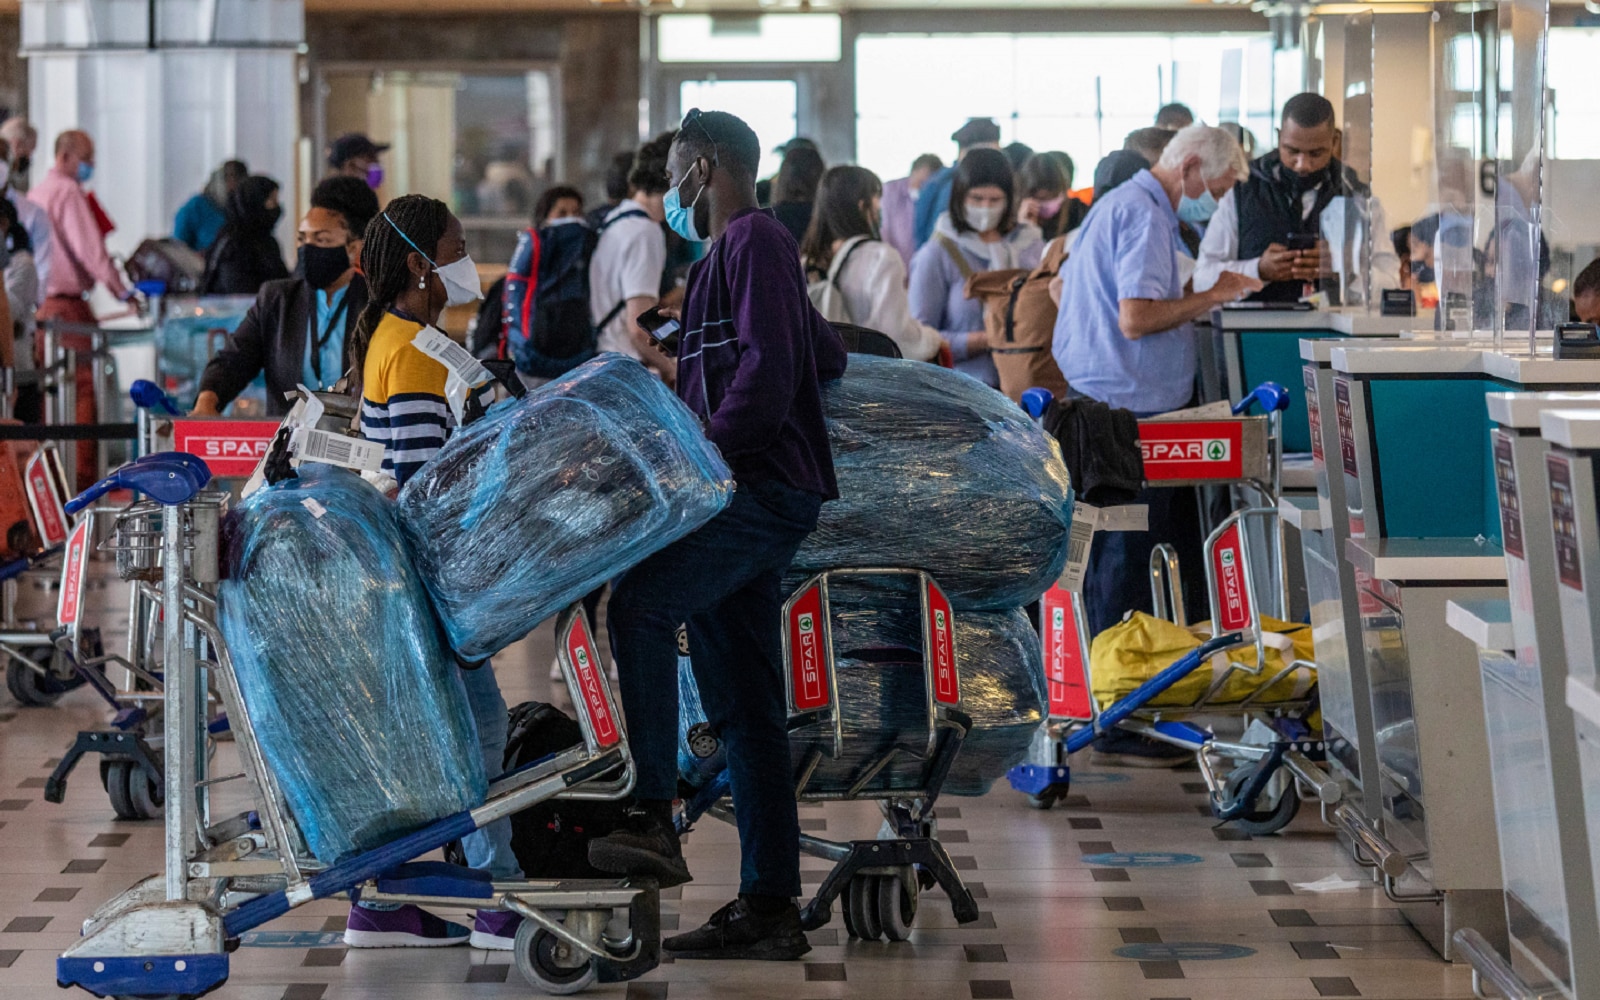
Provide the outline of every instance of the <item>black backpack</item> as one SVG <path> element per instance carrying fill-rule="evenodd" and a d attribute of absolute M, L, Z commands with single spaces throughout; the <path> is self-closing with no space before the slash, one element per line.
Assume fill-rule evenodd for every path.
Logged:
<path fill-rule="evenodd" d="M 527 877 L 550 879 L 612 877 L 588 864 L 588 846 L 591 839 L 604 836 L 621 827 L 625 806 L 623 802 L 587 801 L 550 799 L 511 816 L 513 852 Z M 550 704 L 535 701 L 523 703 L 510 710 L 504 769 L 509 771 L 582 743 L 582 732 L 576 721 Z"/>

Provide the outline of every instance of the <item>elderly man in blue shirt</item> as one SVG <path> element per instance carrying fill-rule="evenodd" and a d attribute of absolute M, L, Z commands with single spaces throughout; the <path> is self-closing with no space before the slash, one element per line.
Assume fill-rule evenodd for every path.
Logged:
<path fill-rule="evenodd" d="M 1260 290 L 1260 281 L 1229 271 L 1204 293 L 1189 292 L 1178 262 L 1184 251 L 1179 232 L 1180 219 L 1208 217 L 1219 199 L 1248 174 L 1248 163 L 1236 139 L 1223 129 L 1194 125 L 1177 133 L 1157 163 L 1095 202 L 1062 273 L 1062 293 L 1052 351 L 1075 397 L 1086 397 L 1146 416 L 1184 407 L 1196 399 L 1197 349 L 1192 322 L 1218 306 Z M 1136 501 L 1149 506 L 1149 532 L 1107 532 L 1095 538 L 1083 592 L 1089 627 L 1094 634 L 1114 624 L 1129 610 L 1151 610 L 1147 567 L 1154 544 L 1174 543 L 1191 572 L 1200 565 L 1198 512 L 1192 490 L 1160 488 L 1145 490 Z M 1165 763 L 1135 750 L 1119 763 Z"/>

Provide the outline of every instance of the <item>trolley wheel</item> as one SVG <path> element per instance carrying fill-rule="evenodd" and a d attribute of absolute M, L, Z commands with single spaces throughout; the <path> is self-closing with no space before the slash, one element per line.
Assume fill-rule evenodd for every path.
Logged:
<path fill-rule="evenodd" d="M 1037 794 L 1028 794 L 1026 798 L 1031 808 L 1043 811 L 1047 811 L 1053 808 L 1057 803 L 1065 800 L 1068 795 L 1068 785 L 1052 785 Z"/>
<path fill-rule="evenodd" d="M 877 877 L 877 918 L 886 939 L 891 942 L 903 942 L 909 939 L 918 907 L 919 893 L 917 880 L 914 873 L 908 870 L 896 875 Z"/>
<path fill-rule="evenodd" d="M 124 820 L 145 820 L 159 818 L 163 812 L 163 790 L 145 774 L 144 770 L 135 762 L 124 760 L 114 760 L 108 765 L 106 785 L 111 804 L 117 817 Z"/>
<path fill-rule="evenodd" d="M 863 941 L 876 941 L 883 935 L 883 928 L 879 921 L 878 906 L 877 876 L 857 875 L 851 879 L 847 893 L 847 928 L 852 935 Z"/>
<path fill-rule="evenodd" d="M 7 689 L 14 699 L 25 707 L 43 707 L 52 705 L 65 693 L 80 685 L 83 680 L 68 672 L 63 675 L 64 659 L 52 647 L 38 647 L 27 650 L 30 659 L 46 673 L 41 674 L 8 656 L 6 670 Z"/>
<path fill-rule="evenodd" d="M 1250 809 L 1232 821 L 1240 828 L 1253 836 L 1262 836 L 1275 833 L 1283 829 L 1295 818 L 1301 804 L 1292 782 L 1268 809 Z M 1225 782 L 1225 794 L 1227 801 L 1233 802 L 1256 773 L 1259 763 L 1251 763 L 1237 768 L 1230 773 Z"/>
<path fill-rule="evenodd" d="M 549 995 L 568 995 L 580 992 L 594 983 L 597 977 L 597 968 L 589 955 L 579 953 L 545 929 L 525 919 L 517 930 L 514 946 L 515 962 L 520 972 L 531 985 Z"/>

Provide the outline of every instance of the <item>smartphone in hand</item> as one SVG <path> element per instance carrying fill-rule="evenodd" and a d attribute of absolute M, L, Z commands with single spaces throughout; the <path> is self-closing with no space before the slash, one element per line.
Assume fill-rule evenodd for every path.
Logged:
<path fill-rule="evenodd" d="M 664 315 L 659 305 L 643 311 L 637 319 L 637 324 L 650 335 L 652 345 L 671 357 L 676 357 L 682 332 L 681 325 L 678 319 Z"/>
<path fill-rule="evenodd" d="M 1309 233 L 1301 233 L 1297 234 L 1288 234 L 1286 241 L 1286 249 L 1297 252 L 1313 252 L 1317 250 L 1320 242 L 1318 235 Z"/>

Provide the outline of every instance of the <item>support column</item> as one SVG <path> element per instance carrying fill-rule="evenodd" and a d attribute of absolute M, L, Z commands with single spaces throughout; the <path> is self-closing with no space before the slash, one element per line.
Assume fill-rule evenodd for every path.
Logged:
<path fill-rule="evenodd" d="M 22 0 L 22 55 L 28 59 L 30 118 L 41 134 L 34 176 L 48 168 L 55 136 L 71 127 L 86 130 L 97 142 L 95 193 L 119 227 L 107 240 L 113 253 L 129 254 L 143 238 L 169 234 L 176 209 L 203 186 L 211 171 L 231 156 L 246 161 L 254 173 L 270 175 L 280 183 L 285 208 L 294 207 L 298 124 L 298 62 L 304 36 L 302 0 Z M 292 247 L 293 212 L 287 210 L 279 241 Z"/>

